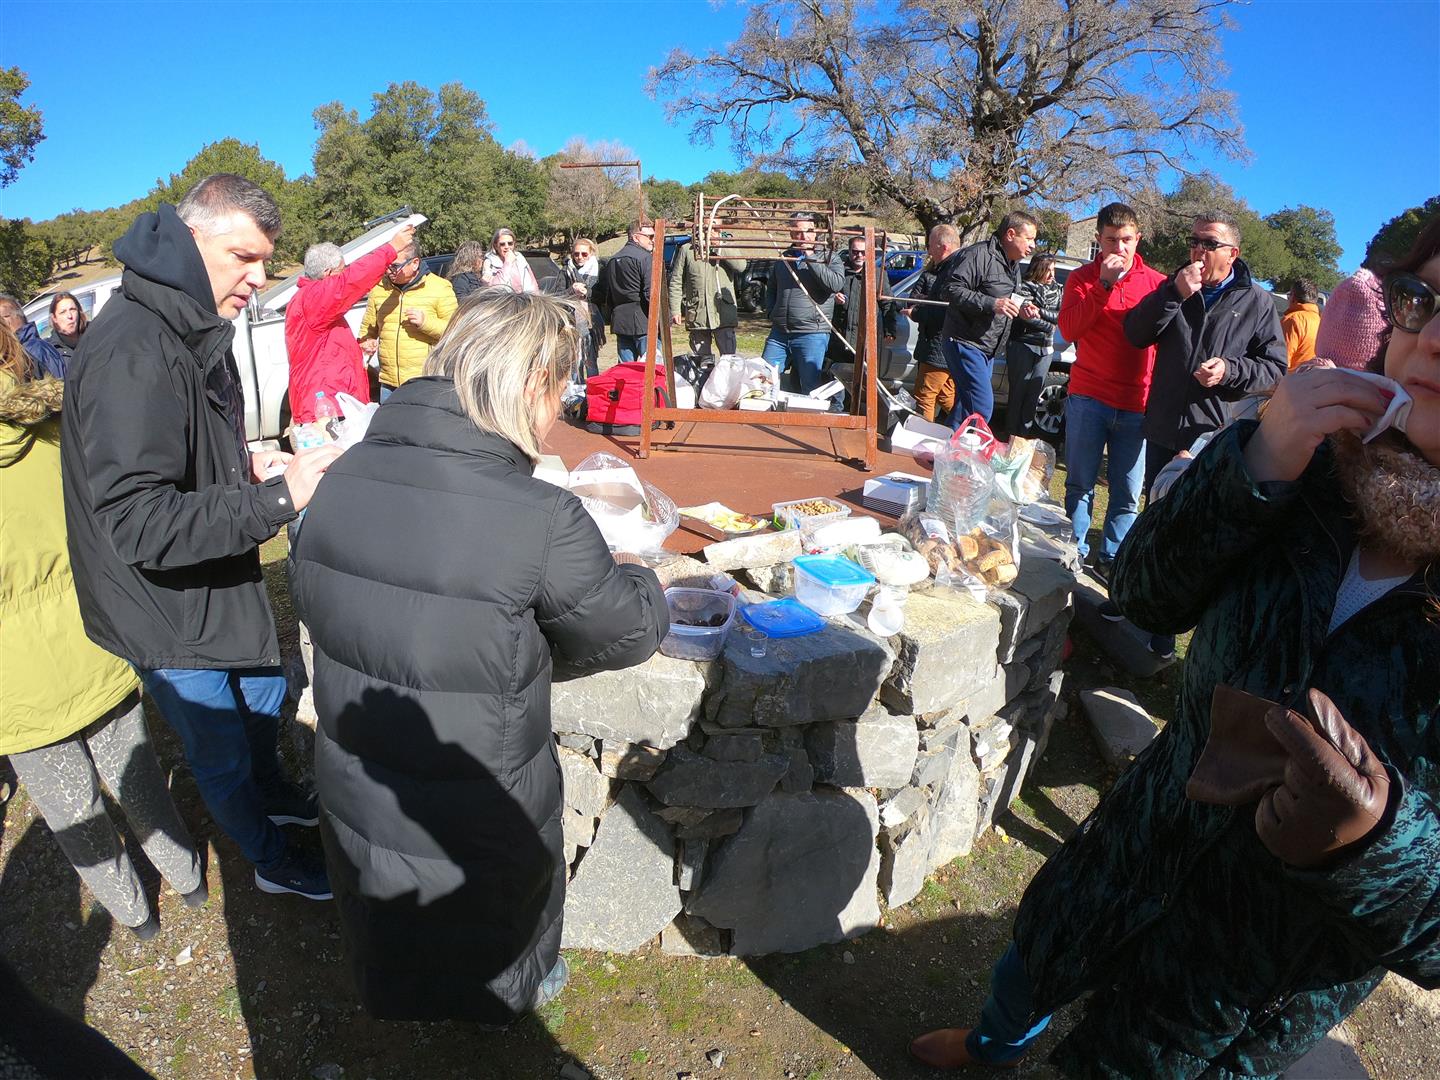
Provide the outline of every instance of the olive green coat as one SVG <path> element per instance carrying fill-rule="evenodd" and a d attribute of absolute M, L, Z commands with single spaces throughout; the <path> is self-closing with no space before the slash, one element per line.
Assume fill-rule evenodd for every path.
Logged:
<path fill-rule="evenodd" d="M 713 263 L 694 257 L 692 249 L 696 246 L 694 241 L 681 246 L 670 270 L 670 314 L 681 314 L 687 330 L 710 330 L 735 327 L 739 321 L 734 286 L 734 277 L 744 272 L 749 264 L 747 260 L 723 259 Z"/>
<path fill-rule="evenodd" d="M 0 755 L 48 746 L 83 729 L 138 688 L 138 680 L 131 666 L 91 643 L 83 629 L 67 551 L 61 480 L 59 410 L 63 384 L 53 378 L 18 384 L 8 374 L 0 373 Z"/>
<path fill-rule="evenodd" d="M 1042 1014 L 1090 991 L 1086 1015 L 1056 1051 L 1056 1060 L 1069 1075 L 1119 1077 L 1276 1076 L 1354 1009 L 1389 970 L 1429 988 L 1440 986 L 1440 621 L 1433 593 L 1440 567 L 1432 564 L 1328 633 L 1338 588 L 1358 539 L 1325 446 L 1297 483 L 1255 485 L 1244 466 L 1243 447 L 1257 425 L 1244 421 L 1222 432 L 1166 496 L 1140 516 L 1117 555 L 1112 596 L 1133 623 L 1155 634 L 1194 630 L 1174 719 L 1030 883 L 1018 912 L 1014 935 Z M 1394 795 L 1387 819 L 1362 848 L 1323 870 L 1300 870 L 1282 863 L 1257 839 L 1254 804 L 1233 809 L 1189 801 L 1184 786 L 1208 737 L 1211 691 L 1221 682 L 1293 707 L 1311 686 L 1325 692 L 1389 767 Z"/>

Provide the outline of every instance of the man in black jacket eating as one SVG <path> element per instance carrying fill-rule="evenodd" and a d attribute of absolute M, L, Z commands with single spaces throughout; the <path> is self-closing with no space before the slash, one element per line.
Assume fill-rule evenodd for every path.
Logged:
<path fill-rule="evenodd" d="M 264 190 L 237 175 L 217 174 L 200 181 L 179 204 L 141 215 L 114 248 L 125 268 L 120 289 L 91 325 L 70 365 L 62 427 L 63 486 L 71 562 L 86 632 L 96 643 L 135 665 L 155 703 L 181 738 L 197 784 L 215 821 L 253 864 L 260 889 L 330 899 L 328 880 L 319 856 L 288 846 L 278 824 L 317 825 L 316 800 L 283 777 L 276 752 L 280 710 L 286 691 L 275 627 L 262 576 L 258 548 L 307 505 L 321 476 L 338 452 L 331 446 L 295 455 L 247 451 L 241 386 L 231 350 L 235 318 L 266 280 L 264 266 L 280 228 L 279 208 Z"/>

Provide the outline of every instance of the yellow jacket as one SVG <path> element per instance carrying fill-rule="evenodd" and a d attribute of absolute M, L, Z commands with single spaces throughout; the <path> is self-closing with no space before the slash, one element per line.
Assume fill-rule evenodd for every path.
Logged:
<path fill-rule="evenodd" d="M 138 679 L 130 665 L 93 644 L 84 633 L 68 555 L 61 482 L 59 409 L 63 384 L 51 378 L 17 385 L 10 375 L 0 372 L 0 551 L 0 754 L 16 753 L 52 744 L 86 727 L 138 688 Z"/>
<path fill-rule="evenodd" d="M 380 383 L 392 389 L 420 374 L 431 347 L 440 339 L 457 307 L 457 301 L 451 284 L 445 278 L 425 273 L 403 288 L 398 289 L 383 281 L 371 290 L 359 333 L 360 339 L 377 338 L 380 361 Z M 404 322 L 403 313 L 407 307 L 421 310 L 424 322 L 417 328 Z"/>
<path fill-rule="evenodd" d="M 1292 302 L 1281 320 L 1288 353 L 1288 369 L 1293 372 L 1300 364 L 1315 357 L 1315 347 L 1320 318 L 1318 306 L 1314 304 Z"/>

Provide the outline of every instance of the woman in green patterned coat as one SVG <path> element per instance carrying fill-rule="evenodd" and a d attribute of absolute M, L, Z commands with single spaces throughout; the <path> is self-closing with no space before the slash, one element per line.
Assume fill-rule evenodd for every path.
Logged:
<path fill-rule="evenodd" d="M 1366 444 L 1359 439 L 1389 409 L 1388 393 L 1347 371 L 1305 368 L 1283 379 L 1261 421 L 1237 423 L 1220 434 L 1166 496 L 1140 517 L 1116 558 L 1115 599 L 1128 618 L 1153 633 L 1194 632 L 1175 718 L 1033 880 L 1019 906 L 1013 943 L 997 966 L 978 1027 L 932 1031 L 912 1043 L 912 1053 L 932 1065 L 1014 1064 L 1044 1028 L 1051 1011 L 1089 992 L 1083 1016 L 1052 1057 L 1069 1076 L 1250 1077 L 1278 1075 L 1359 1005 L 1389 970 L 1430 989 L 1440 986 L 1440 458 L 1440 221 L 1385 278 L 1391 331 L 1382 369 L 1413 398 L 1404 436 L 1393 430 Z M 1234 706 L 1223 685 L 1264 700 Z"/>

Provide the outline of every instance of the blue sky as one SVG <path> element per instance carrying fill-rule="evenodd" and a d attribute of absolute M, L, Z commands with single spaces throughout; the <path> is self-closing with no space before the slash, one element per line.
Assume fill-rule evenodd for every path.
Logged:
<path fill-rule="evenodd" d="M 205 144 L 228 136 L 255 143 L 293 177 L 309 171 L 314 141 L 313 108 L 336 99 L 368 116 L 370 96 L 392 81 L 413 80 L 431 88 L 458 79 L 484 98 L 502 144 L 522 141 L 543 155 L 558 150 L 571 135 L 622 141 L 639 153 L 647 174 L 692 182 L 712 169 L 737 168 L 727 146 L 695 147 L 644 92 L 646 71 L 676 45 L 698 50 L 721 45 L 738 34 L 744 8 L 695 0 L 629 2 L 343 3 L 292 0 L 288 3 L 37 3 L 0 0 L 0 66 L 19 66 L 33 81 L 23 101 L 43 109 L 47 138 L 16 182 L 0 193 L 0 214 L 40 220 L 76 207 L 94 209 L 129 201 L 181 166 Z M 1304 203 L 1334 212 L 1346 270 L 1358 264 L 1367 241 L 1386 219 L 1440 191 L 1440 7 L 1438 0 L 1257 0 L 1231 12 L 1239 28 L 1225 37 L 1225 51 L 1253 159 L 1248 166 L 1204 161 L 1262 213 Z"/>

